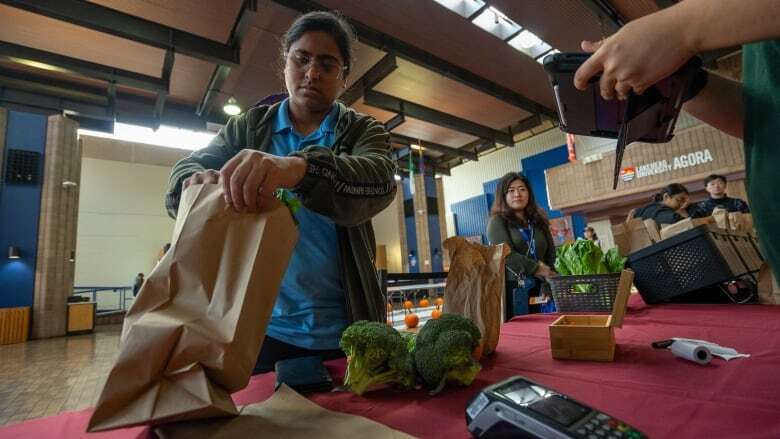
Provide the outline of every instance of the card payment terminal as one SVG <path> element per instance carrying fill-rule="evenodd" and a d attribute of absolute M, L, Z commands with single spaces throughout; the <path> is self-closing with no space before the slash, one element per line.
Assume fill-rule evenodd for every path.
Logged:
<path fill-rule="evenodd" d="M 485 388 L 468 404 L 466 411 L 466 419 L 468 428 L 472 435 L 479 438 L 543 438 L 547 439 L 570 438 L 602 439 L 613 438 L 637 439 L 646 438 L 643 434 L 627 424 L 523 377 L 516 376 Z"/>

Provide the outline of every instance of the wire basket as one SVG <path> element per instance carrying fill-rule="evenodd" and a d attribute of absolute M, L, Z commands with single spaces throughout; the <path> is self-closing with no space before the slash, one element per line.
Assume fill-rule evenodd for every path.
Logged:
<path fill-rule="evenodd" d="M 621 273 L 612 273 L 610 274 L 563 276 L 559 276 L 548 279 L 558 312 L 564 313 L 577 312 L 602 312 L 611 313 L 620 282 Z"/>
<path fill-rule="evenodd" d="M 644 301 L 650 304 L 669 300 L 705 288 L 712 287 L 757 272 L 763 258 L 749 235 L 737 233 L 702 225 L 659 242 L 629 255 L 627 265 L 635 271 L 634 282 Z"/>

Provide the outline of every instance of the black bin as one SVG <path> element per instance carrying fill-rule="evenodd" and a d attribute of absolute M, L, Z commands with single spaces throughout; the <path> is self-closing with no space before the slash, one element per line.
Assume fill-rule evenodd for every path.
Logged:
<path fill-rule="evenodd" d="M 645 302 L 650 304 L 668 300 L 694 291 L 728 282 L 757 271 L 754 260 L 758 251 L 753 242 L 750 246 L 749 264 L 741 253 L 745 253 L 745 234 L 733 234 L 728 231 L 707 225 L 702 225 L 666 239 L 629 255 L 626 265 L 635 271 L 634 283 Z M 738 240 L 740 245 L 734 245 Z"/>

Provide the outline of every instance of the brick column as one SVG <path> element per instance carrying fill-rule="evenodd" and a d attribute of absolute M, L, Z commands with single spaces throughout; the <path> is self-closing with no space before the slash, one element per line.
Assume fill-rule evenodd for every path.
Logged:
<path fill-rule="evenodd" d="M 66 329 L 66 302 L 73 289 L 74 271 L 75 263 L 70 260 L 72 252 L 75 252 L 81 163 L 81 147 L 77 137 L 78 123 L 62 116 L 51 116 L 48 120 L 40 214 L 32 326 L 32 338 L 41 338 L 65 335 Z"/>
<path fill-rule="evenodd" d="M 409 251 L 407 243 L 407 236 L 405 220 L 405 210 L 404 201 L 403 182 L 401 181 L 396 183 L 397 189 L 395 199 L 395 203 L 397 207 L 397 212 L 399 236 L 402 268 L 402 272 L 407 273 L 409 272 L 409 268 L 408 253 Z"/>
<path fill-rule="evenodd" d="M 432 272 L 431 248 L 429 236 L 428 217 L 427 200 L 424 175 L 414 175 L 414 179 L 415 191 L 413 196 L 414 216 L 415 220 L 418 255 L 419 272 Z"/>
<path fill-rule="evenodd" d="M 440 242 L 443 243 L 447 238 L 446 208 L 445 204 L 443 183 L 443 179 L 439 177 L 435 179 L 436 188 L 437 206 L 440 237 Z M 440 250 L 442 258 L 442 266 L 445 271 L 449 270 L 450 261 L 448 252 L 446 252 L 443 247 Z"/>

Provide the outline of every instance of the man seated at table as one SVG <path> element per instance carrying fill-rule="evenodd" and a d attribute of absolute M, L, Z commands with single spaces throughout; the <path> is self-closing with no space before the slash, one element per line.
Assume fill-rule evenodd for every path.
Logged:
<path fill-rule="evenodd" d="M 713 174 L 706 178 L 704 182 L 705 188 L 709 195 L 707 199 L 688 206 L 688 212 L 691 217 L 695 218 L 711 216 L 714 209 L 719 208 L 725 209 L 728 212 L 750 213 L 750 209 L 745 201 L 738 198 L 731 198 L 726 195 L 727 180 L 725 176 Z"/>

